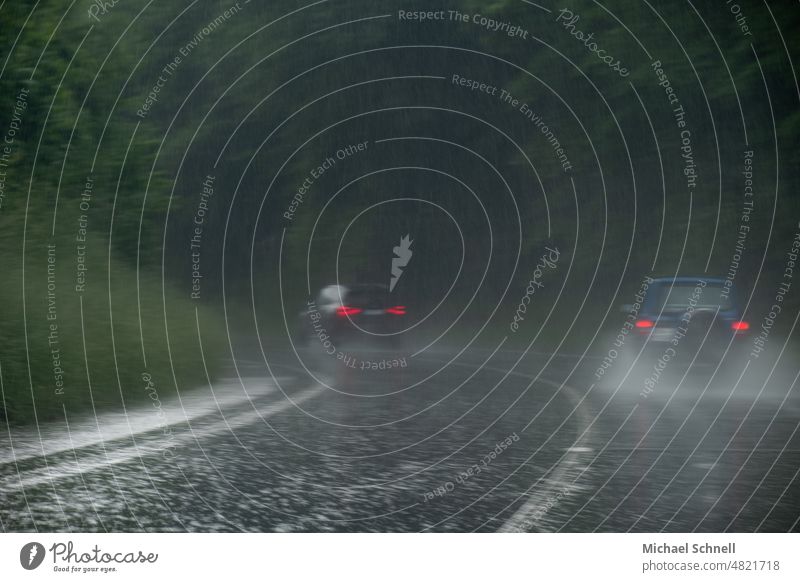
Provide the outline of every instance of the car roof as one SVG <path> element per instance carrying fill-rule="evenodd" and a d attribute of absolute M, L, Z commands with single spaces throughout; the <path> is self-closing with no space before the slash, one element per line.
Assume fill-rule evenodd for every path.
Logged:
<path fill-rule="evenodd" d="M 680 284 L 687 283 L 693 284 L 699 281 L 704 281 L 707 283 L 724 283 L 725 279 L 720 277 L 700 275 L 698 276 L 679 276 L 675 277 L 663 276 L 653 278 L 653 282 L 656 283 L 672 282 Z"/>
<path fill-rule="evenodd" d="M 320 290 L 318 296 L 330 300 L 338 300 L 345 297 L 351 293 L 389 293 L 388 285 L 376 283 L 360 283 L 358 284 L 327 285 Z"/>
<path fill-rule="evenodd" d="M 379 291 L 388 291 L 388 285 L 379 283 L 359 283 L 355 284 L 349 285 L 344 286 L 350 291 L 368 291 L 372 290 Z"/>

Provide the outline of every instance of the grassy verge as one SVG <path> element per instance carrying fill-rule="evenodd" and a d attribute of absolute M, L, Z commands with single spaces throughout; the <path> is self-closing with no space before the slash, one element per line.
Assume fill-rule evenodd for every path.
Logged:
<path fill-rule="evenodd" d="M 150 378 L 160 399 L 206 382 L 206 374 L 215 374 L 222 326 L 218 315 L 170 287 L 162 289 L 160 276 L 144 274 L 112 258 L 109 263 L 107 242 L 96 236 L 81 250 L 74 236 L 46 237 L 36 235 L 36 228 L 28 228 L 23 272 L 21 239 L 6 231 L 0 238 L 4 282 L 0 287 L 0 370 L 3 374 L 0 419 L 15 424 L 47 421 L 76 413 L 105 408 L 119 409 L 149 402 L 154 390 L 145 379 Z M 82 262 L 86 269 L 79 279 L 78 265 Z M 204 351 L 201 355 L 198 326 Z"/>

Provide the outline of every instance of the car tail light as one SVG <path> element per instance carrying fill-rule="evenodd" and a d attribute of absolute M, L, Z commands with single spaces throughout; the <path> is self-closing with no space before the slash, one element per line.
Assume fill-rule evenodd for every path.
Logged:
<path fill-rule="evenodd" d="M 741 332 L 749 330 L 749 323 L 744 321 L 736 321 L 731 324 L 731 329 L 737 332 Z"/>
<path fill-rule="evenodd" d="M 336 311 L 337 315 L 341 317 L 345 317 L 355 315 L 362 312 L 362 309 L 353 307 L 345 306 L 339 306 Z"/>
<path fill-rule="evenodd" d="M 651 328 L 654 326 L 654 322 L 650 320 L 645 319 L 641 319 L 636 321 L 635 326 L 636 328 L 643 329 Z"/>
<path fill-rule="evenodd" d="M 386 309 L 386 313 L 396 315 L 405 315 L 406 313 L 406 307 L 402 305 L 398 305 Z"/>

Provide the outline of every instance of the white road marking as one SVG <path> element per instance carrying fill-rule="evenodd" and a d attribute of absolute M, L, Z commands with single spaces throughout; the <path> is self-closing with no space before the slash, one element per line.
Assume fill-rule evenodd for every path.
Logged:
<path fill-rule="evenodd" d="M 153 441 L 136 446 L 129 446 L 115 450 L 109 450 L 107 455 L 98 455 L 99 460 L 76 465 L 75 461 L 65 461 L 50 467 L 49 474 L 43 474 L 37 469 L 8 478 L 0 482 L 0 490 L 8 491 L 32 487 L 48 482 L 66 478 L 90 472 L 138 458 L 162 454 L 166 450 L 161 439 L 155 441 L 155 447 Z M 169 441 L 170 447 L 192 443 L 199 439 L 223 433 L 258 422 L 262 419 L 284 411 L 319 395 L 327 389 L 323 385 L 315 385 L 289 398 L 284 397 L 280 400 L 256 409 L 236 414 L 214 423 L 207 427 L 182 432 L 171 437 Z"/>
<path fill-rule="evenodd" d="M 89 447 L 162 429 L 166 426 L 173 427 L 206 416 L 218 413 L 218 408 L 223 410 L 276 391 L 276 387 L 272 379 L 256 378 L 226 379 L 214 384 L 214 393 L 201 389 L 182 393 L 180 402 L 176 397 L 160 403 L 160 411 L 153 405 L 145 405 L 128 410 L 127 414 L 116 412 L 102 412 L 95 417 L 87 416 L 82 419 L 70 418 L 70 435 L 64 425 L 57 424 L 40 426 L 42 436 L 41 442 L 34 429 L 12 429 L 13 448 L 0 452 L 0 465 L 46 456 L 50 456 L 66 451 Z M 277 383 L 287 381 L 290 377 L 275 377 Z"/>
<path fill-rule="evenodd" d="M 558 496 L 561 492 L 582 488 L 567 478 L 569 474 L 577 472 L 577 468 L 582 466 L 581 456 L 593 450 L 591 447 L 579 446 L 578 442 L 591 442 L 591 422 L 589 412 L 582 403 L 586 396 L 579 398 L 576 390 L 565 383 L 559 383 L 539 376 L 538 379 L 533 375 L 490 366 L 481 366 L 481 369 L 511 376 L 521 377 L 549 385 L 563 391 L 575 404 L 575 413 L 578 417 L 576 433 L 577 437 L 574 445 L 566 450 L 560 461 L 550 469 L 550 474 L 542 480 L 536 490 L 530 492 L 527 499 L 520 509 L 501 525 L 497 532 L 509 532 L 528 531 L 539 519 L 532 519 L 554 496 Z M 470 367 L 468 363 L 452 362 L 448 365 Z M 419 359 L 438 361 L 434 358 L 422 357 Z"/>
<path fill-rule="evenodd" d="M 580 489 L 568 475 L 576 473 L 578 468 L 582 463 L 582 455 L 592 451 L 591 447 L 574 446 L 567 449 L 562 458 L 552 470 L 549 476 L 542 480 L 538 488 L 530 492 L 527 500 L 510 518 L 503 523 L 497 531 L 502 533 L 517 532 L 528 532 L 539 520 L 536 515 L 544 516 L 542 509 L 550 502 L 561 498 L 561 494 L 568 495 L 571 489 Z M 577 429 L 578 440 L 586 441 L 591 439 L 590 427 L 591 423 L 588 411 L 573 389 L 565 383 L 560 384 L 541 378 L 537 381 L 544 382 L 556 387 L 563 388 L 566 395 L 576 403 Z"/>

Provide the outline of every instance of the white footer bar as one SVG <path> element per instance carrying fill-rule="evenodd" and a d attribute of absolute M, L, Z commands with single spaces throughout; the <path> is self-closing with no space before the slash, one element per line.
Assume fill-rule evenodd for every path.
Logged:
<path fill-rule="evenodd" d="M 437 580 L 480 581 L 515 580 L 776 580 L 800 580 L 798 537 L 787 534 L 244 534 L 11 534 L 0 535 L 0 571 L 7 580 L 91 579 L 96 580 L 253 580 L 398 581 Z"/>

